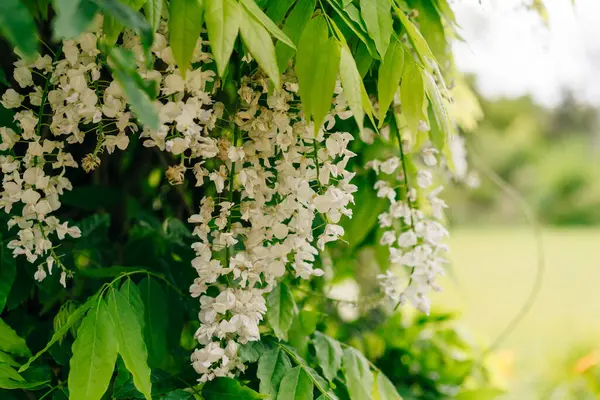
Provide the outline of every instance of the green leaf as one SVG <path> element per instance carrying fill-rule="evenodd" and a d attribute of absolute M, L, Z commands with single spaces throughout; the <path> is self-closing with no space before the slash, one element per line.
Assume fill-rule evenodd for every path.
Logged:
<path fill-rule="evenodd" d="M 362 131 L 364 122 L 364 114 L 362 98 L 363 83 L 355 62 L 348 46 L 344 44 L 341 46 L 340 65 L 340 76 L 342 85 L 346 99 L 355 119 L 360 131 Z"/>
<path fill-rule="evenodd" d="M 327 0 L 328 2 L 344 22 L 348 28 L 350 28 L 366 47 L 369 53 L 375 58 L 379 59 L 373 40 L 366 32 L 366 27 L 363 28 L 364 23 L 360 17 L 360 13 L 354 5 L 350 4 L 345 6 L 336 0 Z"/>
<path fill-rule="evenodd" d="M 423 37 L 420 32 L 399 7 L 395 3 L 394 1 L 390 1 L 396 12 L 396 13 L 405 29 L 413 47 L 417 53 L 421 61 L 429 71 L 431 68 L 430 61 L 437 62 L 427 42 Z"/>
<path fill-rule="evenodd" d="M 317 358 L 319 362 L 319 365 L 323 371 L 324 376 L 331 382 L 337 375 L 337 373 L 341 367 L 343 352 L 340 343 L 336 340 L 320 332 L 315 332 L 313 341 L 315 348 Z"/>
<path fill-rule="evenodd" d="M 118 0 L 91 0 L 102 10 L 105 15 L 103 26 L 103 31 L 105 35 L 105 41 L 110 44 L 115 43 L 124 26 L 134 31 L 140 35 L 144 47 L 148 49 L 153 43 L 154 33 L 151 27 L 143 16 L 137 12 L 143 4 L 143 0 L 124 0 L 123 2 Z"/>
<path fill-rule="evenodd" d="M 110 383 L 117 357 L 118 344 L 115 335 L 115 327 L 104 301 L 97 301 L 82 322 L 77 334 L 77 338 L 73 345 L 73 355 L 70 361 L 70 371 L 68 379 L 68 386 L 71 400 L 96 400 L 102 398 Z"/>
<path fill-rule="evenodd" d="M 56 11 L 56 16 L 52 24 L 54 32 L 52 36 L 56 39 L 72 39 L 77 37 L 89 27 L 93 20 L 98 10 L 98 6 L 90 0 L 80 0 L 76 1 L 70 0 L 53 0 L 53 6 Z"/>
<path fill-rule="evenodd" d="M 426 94 L 430 102 L 434 118 L 429 120 L 433 128 L 430 131 L 430 138 L 433 144 L 440 152 L 443 151 L 447 143 L 453 134 L 452 123 L 446 105 L 438 87 L 434 80 L 432 75 L 427 71 L 423 71 L 422 75 L 424 80 Z"/>
<path fill-rule="evenodd" d="M 257 376 L 260 380 L 260 393 L 269 394 L 273 399 L 276 397 L 280 383 L 284 376 L 292 367 L 290 359 L 284 351 L 281 348 L 277 347 L 268 351 L 261 356 L 258 363 Z"/>
<path fill-rule="evenodd" d="M 160 24 L 161 17 L 162 13 L 163 4 L 163 0 L 146 0 L 143 6 L 144 13 L 148 22 L 151 27 L 153 32 L 157 31 Z"/>
<path fill-rule="evenodd" d="M 145 322 L 145 306 L 142 300 L 140 288 L 129 278 L 126 278 L 120 288 L 120 292 L 128 303 L 129 303 L 135 314 L 142 330 L 144 330 Z"/>
<path fill-rule="evenodd" d="M 409 128 L 415 136 L 417 134 L 420 121 L 427 120 L 425 108 L 425 91 L 422 70 L 413 60 L 405 56 L 405 66 L 402 77 L 402 83 L 400 88 L 402 111 L 406 119 Z"/>
<path fill-rule="evenodd" d="M 262 395 L 247 387 L 243 386 L 236 380 L 229 378 L 217 378 L 206 383 L 202 389 L 202 395 L 205 400 L 249 400 L 266 398 L 266 396 Z"/>
<path fill-rule="evenodd" d="M 273 290 L 267 297 L 267 318 L 270 325 L 279 339 L 284 340 L 287 338 L 287 332 L 289 329 L 297 312 L 296 304 L 291 290 L 282 282 L 273 289 Z"/>
<path fill-rule="evenodd" d="M 160 397 L 160 400 L 190 400 L 194 399 L 194 395 L 190 392 L 188 392 L 184 390 L 179 389 L 167 393 L 163 396 Z"/>
<path fill-rule="evenodd" d="M 1 351 L 0 352 L 0 363 L 4 363 L 14 367 L 18 367 L 21 365 L 8 354 Z"/>
<path fill-rule="evenodd" d="M 360 0 L 361 15 L 366 25 L 367 30 L 370 36 L 374 40 L 377 50 L 381 57 L 384 57 L 388 47 L 393 29 L 393 23 L 390 5 L 390 0 Z"/>
<path fill-rule="evenodd" d="M 275 56 L 275 49 L 271 37 L 265 28 L 245 6 L 242 10 L 242 17 L 240 21 L 240 33 L 244 43 L 250 53 L 256 60 L 259 65 L 273 82 L 276 87 L 280 87 L 280 75 Z"/>
<path fill-rule="evenodd" d="M 206 0 L 205 19 L 212 52 L 215 58 L 219 75 L 223 76 L 234 48 L 234 45 L 238 34 L 241 16 L 241 10 L 237 0 Z"/>
<path fill-rule="evenodd" d="M 140 122 L 152 129 L 158 129 L 159 123 L 158 116 L 148 95 L 144 90 L 140 83 L 141 78 L 135 69 L 135 63 L 132 55 L 130 51 L 119 47 L 112 47 L 110 55 L 110 60 L 114 63 L 113 72 L 113 76 L 120 84 L 125 94 L 128 101 Z"/>
<path fill-rule="evenodd" d="M 32 60 L 36 57 L 38 50 L 37 28 L 33 18 L 24 3 L 20 0 L 2 0 L 0 3 L 0 32 L 12 45 L 16 47 L 25 58 Z"/>
<path fill-rule="evenodd" d="M 2 235 L 0 234 L 0 309 L 0 313 L 3 311 L 11 289 L 16 277 L 16 260 L 7 248 L 6 243 L 3 239 Z"/>
<path fill-rule="evenodd" d="M 240 345 L 238 352 L 238 355 L 241 361 L 245 363 L 249 362 L 253 363 L 259 360 L 260 357 L 267 349 L 263 342 L 259 341 L 253 341 L 245 344 Z"/>
<path fill-rule="evenodd" d="M 403 45 L 398 40 L 393 40 L 388 49 L 379 68 L 378 81 L 378 96 L 380 113 L 379 118 L 380 122 L 379 126 L 381 127 L 383 123 L 386 114 L 397 90 L 400 84 L 404 63 L 405 50 Z"/>
<path fill-rule="evenodd" d="M 369 71 L 374 60 L 370 54 L 366 45 L 362 42 L 360 42 L 357 47 L 354 56 L 361 78 L 364 78 Z"/>
<path fill-rule="evenodd" d="M 270 2 L 269 1 L 269 5 L 266 11 L 266 15 L 272 20 L 275 25 L 279 25 L 283 20 L 288 11 L 291 7 L 294 4 L 295 0 L 275 0 Z"/>
<path fill-rule="evenodd" d="M 35 382 L 28 382 L 16 371 L 8 364 L 0 363 L 0 389 L 19 389 L 34 390 L 39 389 L 46 385 L 51 381 Z"/>
<path fill-rule="evenodd" d="M 286 373 L 281 382 L 277 398 L 277 400 L 313 400 L 313 383 L 309 375 L 299 366 L 292 369 Z"/>
<path fill-rule="evenodd" d="M 382 372 L 376 373 L 376 377 L 373 390 L 373 400 L 402 400 L 395 387 L 392 383 Z"/>
<path fill-rule="evenodd" d="M 168 314 L 169 314 L 167 297 L 162 287 L 156 279 L 146 278 L 139 282 L 141 298 L 143 302 L 145 310 L 144 316 L 145 320 L 144 336 L 148 349 L 149 361 L 150 367 L 158 367 L 165 369 L 168 360 L 167 337 L 167 333 L 169 326 Z"/>
<path fill-rule="evenodd" d="M 357 350 L 353 348 L 345 348 L 343 356 L 343 364 L 347 385 L 351 400 L 370 400 L 374 379 L 372 372 L 370 370 L 369 364 L 365 357 Z"/>
<path fill-rule="evenodd" d="M 277 39 L 294 49 L 296 48 L 294 44 L 288 36 L 282 31 L 277 26 L 260 8 L 255 2 L 254 0 L 240 0 L 246 10 L 258 20 L 266 29 L 272 35 Z"/>
<path fill-rule="evenodd" d="M 497 388 L 490 387 L 478 388 L 480 389 L 468 390 L 462 391 L 454 397 L 457 400 L 493 400 L 506 393 L 502 390 Z"/>
<path fill-rule="evenodd" d="M 328 37 L 328 28 L 324 17 L 318 16 L 310 21 L 305 28 L 298 45 L 298 53 L 296 59 L 296 71 L 299 83 L 299 91 L 305 114 L 306 121 L 313 119 L 315 135 L 319 130 L 326 115 L 331 110 L 331 103 L 336 82 L 340 57 L 340 46 L 336 40 Z"/>
<path fill-rule="evenodd" d="M 110 314 L 115 324 L 115 331 L 118 344 L 118 352 L 122 357 L 127 370 L 131 372 L 135 386 L 146 398 L 147 400 L 151 400 L 151 390 L 150 369 L 147 362 L 148 356 L 142 333 L 141 327 L 133 307 L 121 293 L 112 288 L 109 291 L 107 300 Z"/>
<path fill-rule="evenodd" d="M 28 357 L 32 355 L 24 339 L 18 336 L 16 332 L 0 318 L 0 350 L 10 354 L 23 357 Z"/>
<path fill-rule="evenodd" d="M 306 361 L 296 352 L 296 350 L 288 345 L 281 343 L 276 343 L 279 347 L 283 349 L 293 360 L 296 363 L 304 370 L 311 379 L 319 392 L 323 393 L 328 390 L 328 385 L 327 381 L 312 368 L 308 365 Z M 325 396 L 330 399 L 335 399 L 335 397 L 328 394 Z"/>
<path fill-rule="evenodd" d="M 316 0 L 298 0 L 294 7 L 287 18 L 283 27 L 283 32 L 288 35 L 294 44 L 298 45 L 299 40 L 306 25 L 311 18 L 315 8 Z M 296 51 L 279 40 L 276 44 L 275 48 L 277 60 L 280 72 L 284 72 L 287 67 L 290 59 Z"/>
<path fill-rule="evenodd" d="M 64 324 L 61 325 L 59 330 L 55 331 L 50 340 L 43 349 L 39 351 L 24 364 L 19 370 L 19 372 L 23 372 L 40 356 L 46 352 L 55 343 L 62 339 L 62 338 L 85 314 L 92 306 L 96 307 L 97 297 L 93 296 L 88 299 L 83 305 L 71 313 Z"/>
<path fill-rule="evenodd" d="M 191 61 L 196 44 L 200 36 L 202 26 L 203 10 L 203 0 L 171 0 L 169 11 L 169 43 L 172 49 L 173 55 L 183 78 L 185 78 L 186 73 Z"/>

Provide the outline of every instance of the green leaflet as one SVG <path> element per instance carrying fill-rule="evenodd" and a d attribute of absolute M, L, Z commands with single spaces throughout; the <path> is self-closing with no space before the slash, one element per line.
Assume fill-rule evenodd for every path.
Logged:
<path fill-rule="evenodd" d="M 282 380 L 277 397 L 277 400 L 313 400 L 313 383 L 309 375 L 299 366 L 297 366 L 286 373 Z"/>
<path fill-rule="evenodd" d="M 169 11 L 169 43 L 172 49 L 173 55 L 178 66 L 182 77 L 185 78 L 186 73 L 191 61 L 196 44 L 199 38 L 202 26 L 203 10 L 203 0 L 171 0 Z"/>
<path fill-rule="evenodd" d="M 291 362 L 287 354 L 280 347 L 276 347 L 263 354 L 260 358 L 258 363 L 257 376 L 260 380 L 260 393 L 266 394 L 270 396 L 274 399 L 277 395 L 280 383 L 284 376 L 292 367 Z"/>
<path fill-rule="evenodd" d="M 135 62 L 130 51 L 119 47 L 112 47 L 109 59 L 113 64 L 113 76 L 120 84 L 126 96 L 128 102 L 131 106 L 134 112 L 142 124 L 146 125 L 152 129 L 158 129 L 159 121 L 158 116 L 153 106 L 149 96 L 146 92 L 143 86 L 143 80 L 136 71 Z"/>
<path fill-rule="evenodd" d="M 73 345 L 73 355 L 70 361 L 70 371 L 68 379 L 68 386 L 71 400 L 96 400 L 101 398 L 109 386 L 117 356 L 118 343 L 115 334 L 115 327 L 109 313 L 105 302 L 99 300 L 89 312 L 82 322 L 76 339 Z"/>
<path fill-rule="evenodd" d="M 24 3 L 20 0 L 2 0 L 0 3 L 0 32 L 12 45 L 16 47 L 23 56 L 29 60 L 33 60 L 38 52 L 38 40 L 36 35 L 37 29 L 33 18 Z"/>
<path fill-rule="evenodd" d="M 205 400 L 250 400 L 267 398 L 264 396 L 247 387 L 243 386 L 236 380 L 229 378 L 217 378 L 206 383 L 202 389 L 201 394 Z"/>
<path fill-rule="evenodd" d="M 34 390 L 39 389 L 49 383 L 49 381 L 33 382 L 28 382 L 16 371 L 8 364 L 0 363 L 0 389 L 19 389 Z"/>
<path fill-rule="evenodd" d="M 0 363 L 8 364 L 9 365 L 13 367 L 18 367 L 21 365 L 15 359 L 8 354 L 1 351 L 0 352 Z"/>
<path fill-rule="evenodd" d="M 298 0 L 298 1 L 287 18 L 283 27 L 283 32 L 288 35 L 293 42 L 297 45 L 304 29 L 311 17 L 315 8 L 316 0 Z M 280 72 L 284 72 L 288 65 L 290 59 L 296 51 L 279 40 L 275 47 L 277 62 Z"/>
<path fill-rule="evenodd" d="M 430 130 L 430 138 L 433 144 L 440 152 L 444 151 L 447 144 L 453 133 L 452 122 L 443 98 L 437 85 L 434 80 L 433 76 L 427 71 L 423 71 L 423 77 L 426 93 L 431 105 L 434 118 L 430 118 L 431 129 Z"/>
<path fill-rule="evenodd" d="M 141 298 L 143 302 L 145 311 L 143 315 L 145 319 L 144 330 L 144 337 L 148 348 L 149 362 L 149 366 L 165 369 L 169 356 L 167 346 L 167 333 L 169 325 L 168 314 L 168 302 L 167 297 L 162 287 L 156 279 L 148 278 L 144 278 L 138 285 L 140 289 Z"/>
<path fill-rule="evenodd" d="M 363 82 L 353 57 L 348 46 L 344 43 L 341 47 L 339 72 L 344 93 L 349 106 L 360 131 L 362 132 L 364 123 L 364 114 L 362 94 L 363 89 Z"/>
<path fill-rule="evenodd" d="M 388 47 L 393 29 L 393 25 L 392 14 L 390 8 L 390 0 L 360 0 L 361 15 L 366 25 L 367 30 L 370 36 L 374 40 L 377 50 L 381 57 L 384 57 Z"/>
<path fill-rule="evenodd" d="M 57 14 L 52 24 L 54 32 L 52 36 L 56 39 L 71 39 L 77 37 L 89 27 L 98 10 L 98 6 L 90 0 L 81 0 L 77 1 L 67 0 L 53 0 L 53 5 Z"/>
<path fill-rule="evenodd" d="M 433 2 L 421 2 L 415 7 L 419 13 L 418 18 L 419 30 L 427 43 L 432 52 L 441 65 L 445 65 L 449 61 L 450 51 L 446 36 L 446 31 L 439 14 Z"/>
<path fill-rule="evenodd" d="M 389 0 L 396 12 L 396 13 L 405 29 L 411 42 L 421 61 L 427 69 L 431 69 L 430 61 L 437 62 L 427 42 L 423 37 L 420 32 L 399 7 L 398 7 L 393 0 Z"/>
<path fill-rule="evenodd" d="M 12 255 L 6 246 L 7 243 L 4 241 L 2 235 L 0 234 L 0 309 L 0 313 L 3 311 L 11 289 L 16 277 L 16 259 Z"/>
<path fill-rule="evenodd" d="M 381 371 L 377 372 L 373 388 L 373 400 L 402 400 L 395 387 L 389 379 L 381 372 Z"/>
<path fill-rule="evenodd" d="M 291 7 L 294 4 L 295 0 L 271 0 L 268 5 L 266 12 L 266 15 L 275 23 L 273 24 L 279 25 L 283 20 L 287 12 Z"/>
<path fill-rule="evenodd" d="M 276 87 L 280 87 L 280 75 L 275 56 L 275 48 L 268 32 L 260 21 L 244 6 L 242 9 L 242 16 L 240 22 L 240 33 L 244 43 L 250 53 L 256 60 L 259 65 L 273 82 Z"/>
<path fill-rule="evenodd" d="M 252 15 L 263 25 L 266 30 L 270 32 L 273 36 L 284 43 L 290 47 L 294 49 L 296 48 L 294 44 L 286 34 L 282 31 L 277 26 L 267 15 L 263 13 L 259 6 L 252 0 L 240 0 L 246 10 Z"/>
<path fill-rule="evenodd" d="M 371 396 L 374 379 L 372 372 L 370 370 L 368 362 L 362 353 L 353 348 L 349 347 L 344 350 L 343 359 L 343 364 L 347 385 L 351 400 L 370 400 Z"/>
<path fill-rule="evenodd" d="M 136 286 L 130 278 L 126 278 L 122 284 L 119 290 L 125 299 L 131 306 L 137 318 L 139 323 L 142 330 L 144 330 L 145 322 L 145 307 L 141 296 L 141 292 L 137 285 Z"/>
<path fill-rule="evenodd" d="M 16 332 L 0 318 L 0 350 L 10 354 L 23 357 L 28 357 L 32 355 L 24 339 L 18 336 Z"/>
<path fill-rule="evenodd" d="M 427 121 L 426 111 L 425 92 L 422 70 L 421 67 L 414 62 L 406 52 L 405 61 L 405 65 L 402 77 L 402 83 L 400 89 L 402 108 L 402 112 L 406 119 L 409 128 L 414 135 L 417 134 L 420 121 Z"/>
<path fill-rule="evenodd" d="M 144 13 L 148 22 L 151 27 L 153 32 L 156 32 L 159 26 L 162 12 L 163 4 L 163 0 L 146 0 L 143 6 Z"/>
<path fill-rule="evenodd" d="M 105 16 L 103 24 L 103 30 L 107 43 L 114 44 L 124 27 L 134 30 L 140 35 L 143 45 L 147 50 L 152 44 L 154 35 L 150 26 L 138 11 L 143 4 L 143 0 L 126 0 L 122 2 L 118 0 L 91 0 L 104 12 Z"/>
<path fill-rule="evenodd" d="M 70 314 L 64 323 L 54 333 L 47 345 L 28 360 L 27 363 L 20 367 L 19 372 L 22 372 L 29 368 L 32 363 L 50 348 L 53 344 L 62 339 L 67 332 L 80 320 L 81 320 L 88 310 L 93 306 L 95 307 L 98 300 L 96 296 L 90 298 L 82 305 Z"/>
<path fill-rule="evenodd" d="M 118 345 L 118 352 L 122 357 L 127 370 L 131 372 L 135 386 L 146 398 L 147 400 L 151 400 L 151 392 L 150 369 L 147 363 L 147 350 L 144 341 L 141 327 L 139 323 L 133 307 L 122 294 L 113 288 L 109 289 L 107 299 L 109 312 L 115 324 L 115 332 Z"/>
<path fill-rule="evenodd" d="M 291 290 L 282 281 L 267 297 L 267 319 L 275 334 L 280 340 L 285 340 L 287 337 L 287 332 L 289 329 L 297 312 L 296 304 Z"/>
<path fill-rule="evenodd" d="M 306 121 L 313 119 L 315 135 L 316 135 L 326 115 L 330 110 L 338 69 L 340 57 L 340 45 L 334 38 L 328 38 L 328 28 L 324 17 L 318 16 L 311 20 L 304 29 L 298 45 L 298 54 L 296 60 L 296 71 L 299 83 L 299 91 L 304 110 Z"/>
<path fill-rule="evenodd" d="M 335 400 L 336 397 L 327 393 L 329 387 L 327 381 L 320 376 L 315 370 L 310 367 L 307 363 L 296 351 L 296 350 L 288 345 L 281 343 L 276 344 L 287 353 L 293 361 L 301 367 L 306 373 L 310 377 L 318 391 L 322 393 L 326 393 L 325 397 L 330 400 Z"/>
<path fill-rule="evenodd" d="M 356 7 L 352 4 L 349 4 L 345 6 L 338 0 L 327 0 L 327 1 L 345 23 L 348 28 L 350 28 L 366 47 L 371 56 L 378 59 L 379 57 L 373 41 L 367 33 L 362 20 L 360 17 L 360 13 Z"/>
<path fill-rule="evenodd" d="M 393 100 L 395 94 L 399 87 L 403 69 L 405 52 L 404 47 L 399 41 L 393 40 L 388 48 L 384 58 L 380 65 L 377 84 L 378 88 L 379 110 L 380 110 L 379 121 L 379 127 L 382 126 L 387 112 Z"/>
<path fill-rule="evenodd" d="M 206 0 L 205 13 L 205 17 L 208 34 L 212 52 L 215 58 L 219 75 L 223 76 L 234 47 L 235 41 L 238 34 L 241 16 L 241 12 L 239 4 L 236 0 Z"/>
<path fill-rule="evenodd" d="M 252 341 L 245 344 L 240 345 L 238 352 L 238 356 L 242 362 L 248 362 L 252 363 L 258 361 L 260 357 L 267 349 L 263 342 L 259 341 Z"/>
<path fill-rule="evenodd" d="M 337 373 L 341 367 L 343 352 L 340 343 L 336 340 L 320 332 L 315 332 L 313 341 L 317 358 L 324 375 L 330 382 L 336 377 Z"/>

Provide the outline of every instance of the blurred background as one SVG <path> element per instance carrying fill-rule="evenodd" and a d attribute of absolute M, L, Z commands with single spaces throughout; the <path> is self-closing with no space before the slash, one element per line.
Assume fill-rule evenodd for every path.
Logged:
<path fill-rule="evenodd" d="M 517 201 L 498 185 L 487 170 L 492 170 L 525 199 L 540 220 L 545 264 L 541 284 L 530 310 L 510 334 L 497 344 L 492 362 L 500 380 L 508 391 L 502 399 L 600 399 L 600 195 L 600 0 L 544 0 L 545 9 L 539 1 L 507 0 L 457 0 L 452 5 L 460 22 L 463 41 L 457 41 L 454 49 L 458 68 L 469 77 L 463 84 L 472 87 L 477 98 L 460 98 L 461 86 L 455 89 L 460 101 L 472 104 L 462 117 L 472 176 L 467 180 L 474 188 L 448 190 L 449 216 L 452 225 L 451 248 L 452 269 L 444 284 L 444 292 L 432 300 L 442 310 L 460 310 L 459 322 L 485 347 L 492 344 L 527 303 L 539 271 L 539 253 L 534 228 Z"/>

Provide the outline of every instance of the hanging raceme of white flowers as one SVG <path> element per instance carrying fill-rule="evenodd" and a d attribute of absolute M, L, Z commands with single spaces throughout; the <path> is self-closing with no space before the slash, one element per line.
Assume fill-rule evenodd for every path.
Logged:
<path fill-rule="evenodd" d="M 67 236 L 77 238 L 81 231 L 54 216 L 60 205 L 60 195 L 72 188 L 68 170 L 80 167 L 91 174 L 100 164 L 100 154 L 128 148 L 130 135 L 138 134 L 145 147 L 156 147 L 176 160 L 165 172 L 170 184 L 177 185 L 188 179 L 205 194 L 195 214 L 188 216 L 196 242 L 192 245 L 196 256 L 191 263 L 199 275 L 190 286 L 190 294 L 200 300 L 199 327 L 195 336 L 201 346 L 190 358 L 202 382 L 220 376 L 232 376 L 246 368 L 237 356 L 239 345 L 260 339 L 259 327 L 267 310 L 265 297 L 285 274 L 307 280 L 324 273 L 313 265 L 328 243 L 338 240 L 345 233 L 339 221 L 352 216 L 353 193 L 357 190 L 347 165 L 355 154 L 348 149 L 353 134 L 336 130 L 336 121 L 352 117 L 340 82 L 336 87 L 331 110 L 317 134 L 301 110 L 297 78 L 290 70 L 283 75 L 281 88 L 274 90 L 262 73 L 239 77 L 238 102 L 232 111 L 214 99 L 221 83 L 208 65 L 214 61 L 205 43 L 198 41 L 192 59 L 193 67 L 183 77 L 167 44 L 167 27 L 162 23 L 151 50 L 155 60 L 149 69 L 139 37 L 126 31 L 122 44 L 133 52 L 141 77 L 156 82 L 160 92 L 154 104 L 160 119 L 159 129 L 139 128 L 118 82 L 109 80 L 98 49 L 98 33 L 86 33 L 77 39 L 63 41 L 60 52 L 39 56 L 32 64 L 19 59 L 15 64 L 14 77 L 20 88 L 7 90 L 2 96 L 1 105 L 14 111 L 17 129 L 1 126 L 0 165 L 3 174 L 0 206 L 10 217 L 8 224 L 18 235 L 8 245 L 15 257 L 23 255 L 38 267 L 34 278 L 41 282 L 58 268 L 62 285 L 73 273 L 62 264 L 60 242 Z M 432 188 L 434 168 L 439 164 L 435 148 L 426 147 L 422 152 L 423 167 L 418 171 L 416 185 L 408 181 L 403 150 L 399 157 L 371 161 L 366 167 L 382 177 L 374 186 L 378 196 L 389 199 L 389 210 L 379 216 L 379 225 L 384 232 L 380 244 L 389 247 L 390 262 L 408 269 L 408 282 L 401 287 L 390 272 L 379 277 L 384 292 L 397 303 L 409 302 L 426 313 L 429 309 L 427 295 L 437 275 L 443 273 L 446 231 L 442 223 L 445 204 L 438 196 L 442 187 Z M 78 161 L 68 151 L 86 141 L 95 142 L 94 150 Z M 422 191 L 429 203 L 426 213 L 417 206 L 417 190 Z M 43 118 L 49 110 L 52 118 Z"/>

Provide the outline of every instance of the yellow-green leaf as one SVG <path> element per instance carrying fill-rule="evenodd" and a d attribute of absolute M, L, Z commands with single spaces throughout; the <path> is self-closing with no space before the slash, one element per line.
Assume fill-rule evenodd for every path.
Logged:
<path fill-rule="evenodd" d="M 203 22 L 203 0 L 171 0 L 169 11 L 169 43 L 181 74 L 184 78 L 191 62 L 195 47 L 200 35 L 201 29 Z"/>
<path fill-rule="evenodd" d="M 132 375 L 135 387 L 144 395 L 147 400 L 151 400 L 151 372 L 147 362 L 147 349 L 144 341 L 141 327 L 136 314 L 132 306 L 122 294 L 113 288 L 109 289 L 107 301 L 109 306 L 109 311 L 115 326 L 115 334 L 118 345 L 118 352 L 121 356 L 127 369 Z"/>
<path fill-rule="evenodd" d="M 427 69 L 431 69 L 430 60 L 436 62 L 435 57 L 430 48 L 427 42 L 416 27 L 408 18 L 401 9 L 397 6 L 393 0 L 389 0 L 396 12 L 409 37 L 410 41 L 422 62 Z"/>
<path fill-rule="evenodd" d="M 296 72 L 299 83 L 299 91 L 307 122 L 312 118 L 316 135 L 326 115 L 330 111 L 333 94 L 335 87 L 340 57 L 340 45 L 334 38 L 328 38 L 328 30 L 326 20 L 321 16 L 317 16 L 308 23 L 303 32 L 298 45 L 298 54 L 296 58 Z"/>
<path fill-rule="evenodd" d="M 363 83 L 355 62 L 348 46 L 344 44 L 341 46 L 340 63 L 340 69 L 339 71 L 342 85 L 346 99 L 355 119 L 360 131 L 362 131 L 364 122 L 364 114 L 362 98 L 362 87 Z"/>
<path fill-rule="evenodd" d="M 160 24 L 161 17 L 162 13 L 163 4 L 163 0 L 146 0 L 143 7 L 145 16 L 149 23 L 151 27 L 153 32 L 157 31 Z"/>
<path fill-rule="evenodd" d="M 376 48 L 381 57 L 385 56 L 393 30 L 393 20 L 389 0 L 360 0 L 361 15 L 366 25 L 367 30 L 370 36 L 374 40 Z"/>
<path fill-rule="evenodd" d="M 402 75 L 404 64 L 404 58 L 405 52 L 404 47 L 398 40 L 393 40 L 388 49 L 379 68 L 378 81 L 377 83 L 378 91 L 380 128 L 383 123 L 386 114 L 393 100 L 394 96 L 398 89 Z"/>
<path fill-rule="evenodd" d="M 205 13 L 205 17 L 208 34 L 212 52 L 215 58 L 219 75 L 222 76 L 232 53 L 239 29 L 241 14 L 239 3 L 235 0 L 206 0 Z"/>
<path fill-rule="evenodd" d="M 373 393 L 372 400 L 402 400 L 395 387 L 389 379 L 381 372 L 378 372 L 377 371 L 373 389 Z"/>
<path fill-rule="evenodd" d="M 406 119 L 409 128 L 416 136 L 420 122 L 427 120 L 425 108 L 425 93 L 422 70 L 420 66 L 415 63 L 408 54 L 405 58 L 405 66 L 402 77 L 402 83 L 400 88 L 402 108 L 402 112 Z"/>
<path fill-rule="evenodd" d="M 422 75 L 424 80 L 425 90 L 433 112 L 433 118 L 430 118 L 431 129 L 430 130 L 430 138 L 433 144 L 440 152 L 443 151 L 447 143 L 453 134 L 452 123 L 447 107 L 438 87 L 435 82 L 432 75 L 427 71 L 423 71 Z"/>
<path fill-rule="evenodd" d="M 115 328 L 106 305 L 103 301 L 98 301 L 87 314 L 78 330 L 77 338 L 73 345 L 73 355 L 70 361 L 70 370 L 68 380 L 68 386 L 71 400 L 100 400 L 109 386 L 117 356 L 118 343 L 115 334 Z"/>
<path fill-rule="evenodd" d="M 293 42 L 297 45 L 304 29 L 311 17 L 315 8 L 316 0 L 298 0 L 294 7 L 287 18 L 283 27 L 283 32 L 287 34 Z M 279 40 L 275 46 L 277 62 L 281 73 L 287 68 L 289 61 L 295 52 L 296 51 Z"/>
<path fill-rule="evenodd" d="M 240 22 L 240 33 L 244 43 L 250 53 L 256 60 L 259 65 L 273 82 L 276 87 L 280 87 L 280 74 L 275 55 L 275 48 L 268 32 L 258 19 L 245 7 L 242 10 L 242 16 Z"/>
<path fill-rule="evenodd" d="M 253 0 L 240 0 L 246 10 L 252 15 L 265 27 L 273 36 L 284 43 L 290 47 L 294 49 L 296 48 L 294 44 L 290 38 L 280 29 L 277 26 L 260 8 Z"/>
<path fill-rule="evenodd" d="M 343 353 L 340 343 L 336 340 L 320 332 L 315 332 L 313 343 L 314 343 L 316 355 L 324 375 L 330 382 L 334 380 L 341 366 Z"/>

